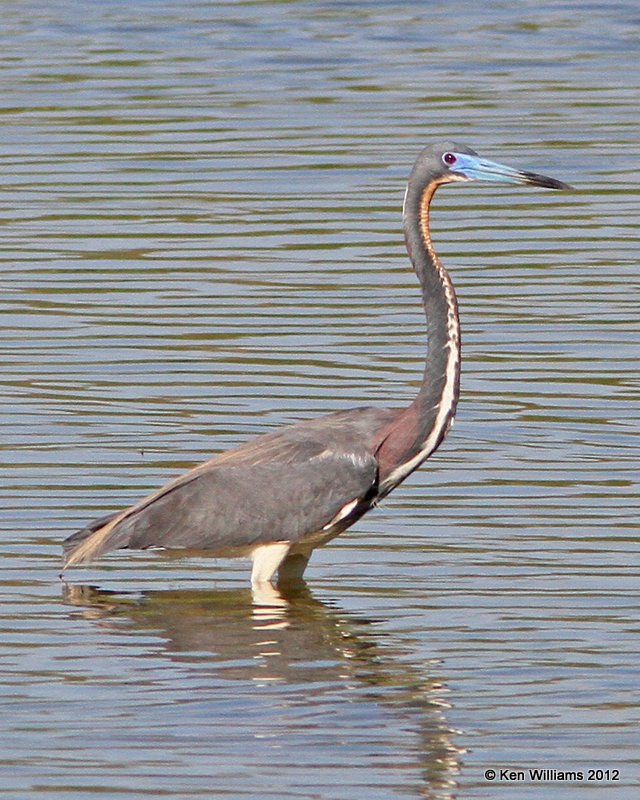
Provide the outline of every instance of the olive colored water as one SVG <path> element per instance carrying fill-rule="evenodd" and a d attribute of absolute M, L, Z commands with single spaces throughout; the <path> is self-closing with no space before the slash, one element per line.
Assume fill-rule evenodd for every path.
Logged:
<path fill-rule="evenodd" d="M 640 13 L 633 2 L 389 3 L 30 2 L 1 4 L 1 473 L 0 796 L 10 798 L 367 798 L 634 798 L 640 796 L 638 701 L 638 328 L 637 167 Z M 490 157 L 575 183 L 575 193 L 483 186 L 446 187 L 437 197 L 433 223 L 436 240 L 458 288 L 464 337 L 462 396 L 456 426 L 439 452 L 377 511 L 313 557 L 307 590 L 280 608 L 252 607 L 246 563 L 115 555 L 58 581 L 61 539 L 90 519 L 123 506 L 195 462 L 276 425 L 362 403 L 399 405 L 412 399 L 421 374 L 425 340 L 418 291 L 402 245 L 400 214 L 405 178 L 421 146 L 442 137 L 458 138 Z M 499 776 L 505 768 L 582 771 L 583 780 L 568 781 Z"/>

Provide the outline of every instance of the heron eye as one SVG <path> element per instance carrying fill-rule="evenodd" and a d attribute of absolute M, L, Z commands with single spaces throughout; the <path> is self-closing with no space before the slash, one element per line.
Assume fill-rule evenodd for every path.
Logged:
<path fill-rule="evenodd" d="M 455 155 L 450 152 L 446 152 L 442 157 L 443 162 L 448 165 L 452 165 L 456 163 L 457 159 Z"/>

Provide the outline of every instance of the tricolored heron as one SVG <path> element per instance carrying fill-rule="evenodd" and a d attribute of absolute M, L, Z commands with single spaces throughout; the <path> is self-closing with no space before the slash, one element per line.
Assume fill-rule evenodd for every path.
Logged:
<path fill-rule="evenodd" d="M 428 331 L 428 347 L 423 379 L 417 396 L 406 409 L 360 407 L 301 422 L 261 436 L 196 467 L 130 507 L 93 522 L 64 541 L 65 567 L 93 559 L 111 550 L 159 548 L 204 551 L 217 556 L 249 556 L 253 562 L 251 579 L 254 586 L 269 582 L 277 572 L 281 581 L 300 579 L 313 549 L 341 534 L 397 486 L 438 448 L 452 423 L 459 394 L 460 354 L 460 325 L 453 283 L 434 250 L 429 225 L 430 202 L 438 186 L 448 183 L 481 180 L 563 189 L 571 188 L 558 180 L 486 160 L 468 147 L 450 141 L 426 147 L 419 156 L 408 179 L 403 210 L 403 226 L 407 251 L 421 286 Z"/>

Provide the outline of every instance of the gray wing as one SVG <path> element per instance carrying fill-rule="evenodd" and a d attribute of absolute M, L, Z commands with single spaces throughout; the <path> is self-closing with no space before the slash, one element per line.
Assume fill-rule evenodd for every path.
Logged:
<path fill-rule="evenodd" d="M 377 484 L 377 463 L 368 446 L 372 433 L 395 413 L 387 409 L 356 409 L 301 423 L 258 438 L 237 449 L 224 453 L 197 467 L 125 511 L 95 522 L 67 539 L 64 545 L 68 564 L 89 560 L 105 552 L 120 548 L 143 549 L 154 547 L 204 549 L 218 552 L 276 541 L 298 541 L 328 525 L 347 503 L 368 497 Z"/>

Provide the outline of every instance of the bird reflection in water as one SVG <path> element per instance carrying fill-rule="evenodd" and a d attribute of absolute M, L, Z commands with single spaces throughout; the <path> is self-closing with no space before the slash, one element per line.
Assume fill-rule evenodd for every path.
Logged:
<path fill-rule="evenodd" d="M 406 661 L 406 655 L 386 642 L 384 633 L 376 629 L 375 621 L 348 614 L 331 604 L 315 600 L 304 583 L 263 598 L 252 596 L 250 590 L 181 590 L 151 591 L 135 594 L 114 592 L 87 585 L 64 585 L 64 600 L 78 609 L 75 613 L 119 634 L 125 629 L 160 636 L 164 652 L 172 662 L 197 668 L 199 676 L 209 667 L 221 679 L 262 684 L 278 684 L 297 691 L 312 712 L 322 696 L 335 696 L 338 703 L 373 702 L 416 738 L 409 752 L 398 752 L 398 764 L 412 762 L 422 776 L 418 796 L 443 800 L 455 797 L 462 750 L 453 743 L 453 732 L 446 722 L 446 689 L 441 682 Z"/>

